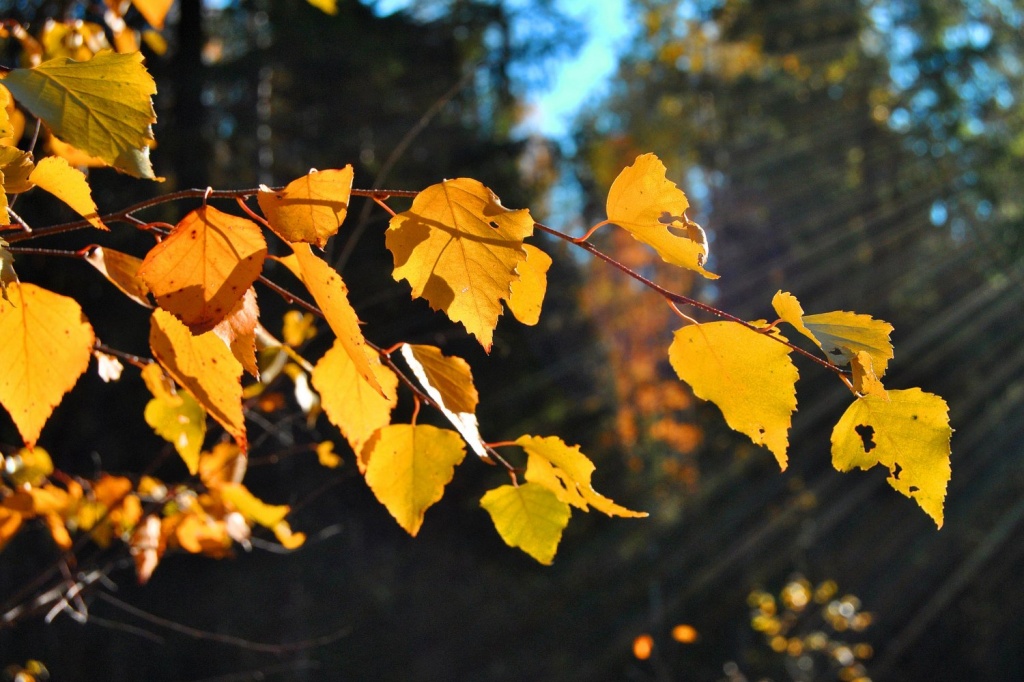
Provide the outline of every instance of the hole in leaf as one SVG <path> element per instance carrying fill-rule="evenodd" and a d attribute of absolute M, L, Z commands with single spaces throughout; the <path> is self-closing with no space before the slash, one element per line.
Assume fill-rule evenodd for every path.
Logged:
<path fill-rule="evenodd" d="M 493 220 L 488 223 L 490 227 L 494 228 L 495 229 L 499 229 L 499 224 L 495 221 Z"/>
<path fill-rule="evenodd" d="M 876 445 L 874 441 L 873 442 L 874 429 L 871 425 L 857 425 L 854 430 L 861 438 L 863 442 L 863 446 L 866 453 L 871 451 Z M 895 473 L 893 477 L 897 477 Z"/>
<path fill-rule="evenodd" d="M 897 480 L 898 480 L 902 471 L 902 467 L 897 463 L 895 463 L 891 471 L 892 477 Z"/>
<path fill-rule="evenodd" d="M 919 488 L 916 486 L 910 486 L 909 488 L 909 492 L 912 493 L 919 491 Z"/>
<path fill-rule="evenodd" d="M 829 354 L 839 356 L 843 354 L 841 349 L 837 348 L 834 348 L 829 351 Z"/>

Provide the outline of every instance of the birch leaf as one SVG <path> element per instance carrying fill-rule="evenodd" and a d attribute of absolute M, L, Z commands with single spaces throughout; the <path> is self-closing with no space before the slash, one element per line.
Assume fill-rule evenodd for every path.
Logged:
<path fill-rule="evenodd" d="M 547 286 L 547 273 L 552 263 L 551 257 L 540 249 L 530 244 L 523 244 L 528 257 L 518 265 L 518 272 L 521 278 L 514 281 L 511 286 L 511 294 L 507 301 L 509 309 L 517 320 L 523 324 L 530 326 L 538 324 Z"/>
<path fill-rule="evenodd" d="M 283 190 L 275 191 L 262 188 L 256 198 L 273 231 L 286 241 L 292 243 L 301 242 L 315 244 L 322 248 L 330 237 L 336 234 L 347 214 L 353 178 L 353 169 L 350 164 L 339 170 L 312 171 L 307 175 L 291 182 Z"/>
<path fill-rule="evenodd" d="M 138 275 L 138 271 L 143 261 L 133 256 L 112 249 L 96 246 L 87 252 L 86 261 L 95 268 L 109 281 L 124 294 L 144 307 L 153 308 L 148 296 L 149 288 Z"/>
<path fill-rule="evenodd" d="M 497 531 L 507 545 L 519 548 L 542 564 L 549 565 L 553 562 L 562 534 L 572 514 L 568 504 L 559 499 L 557 495 L 547 488 L 535 483 L 526 483 L 518 486 L 504 485 L 487 492 L 481 500 L 481 505 L 490 515 Z"/>
<path fill-rule="evenodd" d="M 58 198 L 87 220 L 94 227 L 101 230 L 110 231 L 100 219 L 96 205 L 93 201 L 90 188 L 84 174 L 76 168 L 72 168 L 65 160 L 59 157 L 52 156 L 41 159 L 29 176 L 29 181 Z"/>

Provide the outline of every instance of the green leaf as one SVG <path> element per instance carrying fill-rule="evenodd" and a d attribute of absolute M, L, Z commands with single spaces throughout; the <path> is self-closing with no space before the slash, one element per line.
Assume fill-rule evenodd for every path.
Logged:
<path fill-rule="evenodd" d="M 497 531 L 507 545 L 521 549 L 542 564 L 551 565 L 563 532 L 571 516 L 571 510 L 568 504 L 562 501 L 552 491 L 536 483 L 526 483 L 518 486 L 504 485 L 487 492 L 481 500 L 481 505 L 490 515 Z"/>

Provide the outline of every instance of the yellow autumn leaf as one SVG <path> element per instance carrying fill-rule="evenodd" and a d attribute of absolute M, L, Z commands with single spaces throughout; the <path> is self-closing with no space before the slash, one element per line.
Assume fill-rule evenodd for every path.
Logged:
<path fill-rule="evenodd" d="M 702 229 L 684 216 L 689 204 L 684 192 L 666 177 L 666 167 L 655 154 L 649 153 L 638 156 L 634 163 L 619 174 L 610 188 L 606 203 L 607 220 L 625 229 L 636 239 L 654 248 L 664 261 L 698 272 L 707 278 L 715 279 L 719 276 L 704 269 L 708 254 L 707 241 Z"/>
<path fill-rule="evenodd" d="M 571 508 L 546 487 L 530 482 L 516 486 L 504 485 L 488 491 L 481 500 L 481 505 L 490 515 L 497 531 L 506 544 L 520 549 L 542 564 L 549 565 L 553 562 L 562 534 L 571 516 Z"/>
<path fill-rule="evenodd" d="M 206 432 L 206 411 L 186 390 L 178 391 L 157 363 L 152 363 L 143 368 L 142 377 L 153 396 L 144 409 L 144 419 L 155 433 L 173 445 L 188 468 L 190 474 L 196 474 L 199 469 L 200 454 Z"/>
<path fill-rule="evenodd" d="M 0 146 L 0 170 L 3 174 L 3 183 L 4 191 L 9 194 L 15 194 L 27 191 L 34 186 L 29 178 L 35 167 L 31 153 L 23 151 L 15 147 L 5 146 Z"/>
<path fill-rule="evenodd" d="M 149 289 L 145 283 L 137 274 L 143 260 L 112 249 L 96 246 L 87 251 L 85 259 L 91 265 L 124 294 L 136 302 L 148 308 L 154 307 L 148 299 Z"/>
<path fill-rule="evenodd" d="M 256 358 L 256 331 L 259 313 L 255 289 L 250 286 L 227 316 L 212 330 L 228 347 L 237 360 L 241 363 L 244 369 L 259 380 L 259 370 Z"/>
<path fill-rule="evenodd" d="M 186 215 L 165 239 L 150 250 L 137 273 L 155 296 L 160 307 L 172 313 L 188 326 L 193 333 L 200 334 L 211 330 L 229 314 L 260 274 L 267 251 L 267 246 L 260 228 L 250 220 L 225 213 L 206 205 Z"/>
<path fill-rule="evenodd" d="M 787 292 L 779 291 L 773 299 L 773 306 L 781 319 L 792 325 L 802 334 L 816 343 L 832 363 L 839 365 L 848 364 L 857 352 L 864 351 L 870 355 L 874 371 L 878 379 L 885 375 L 888 363 L 893 357 L 893 348 L 889 337 L 894 328 L 890 324 L 867 315 L 844 311 L 837 311 L 806 316 L 796 297 Z"/>
<path fill-rule="evenodd" d="M 4 86 L 0 85 L 0 141 L 11 138 L 10 146 L 14 146 L 13 138 L 14 132 L 14 126 L 10 117 L 9 108 L 13 101 L 10 93 Z"/>
<path fill-rule="evenodd" d="M 309 4 L 329 15 L 333 15 L 337 13 L 337 0 L 307 0 Z"/>
<path fill-rule="evenodd" d="M 108 231 L 99 216 L 96 205 L 92 198 L 90 188 L 84 174 L 79 170 L 68 165 L 67 161 L 59 157 L 52 156 L 41 159 L 29 176 L 29 181 L 44 190 L 55 196 L 85 218 L 94 227 L 101 230 Z"/>
<path fill-rule="evenodd" d="M 398 377 L 375 356 L 369 362 L 378 384 L 388 397 L 373 389 L 363 378 L 347 350 L 338 339 L 334 344 L 316 364 L 311 374 L 312 385 L 319 394 L 323 411 L 331 422 L 338 427 L 356 454 L 360 453 L 364 445 L 378 429 L 390 423 L 391 413 L 397 402 Z"/>
<path fill-rule="evenodd" d="M 9 300 L 0 304 L 0 403 L 7 409 L 27 446 L 32 447 L 53 410 L 88 367 L 95 338 L 93 330 L 75 300 L 30 284 L 13 282 L 7 286 Z"/>
<path fill-rule="evenodd" d="M 15 511 L 0 507 L 0 551 L 2 551 L 8 542 L 16 535 L 22 524 L 24 517 L 19 513 Z"/>
<path fill-rule="evenodd" d="M 889 468 L 888 484 L 907 497 L 912 497 L 940 528 L 943 524 L 943 510 L 946 488 L 951 476 L 950 457 L 951 430 L 948 419 L 948 406 L 941 397 L 915 388 L 903 390 L 888 390 L 888 400 L 872 395 L 866 395 L 854 401 L 837 423 L 831 436 L 833 464 L 840 471 L 848 471 L 856 467 L 866 470 L 879 463 Z"/>
<path fill-rule="evenodd" d="M 452 321 L 461 322 L 489 352 L 492 343 L 493 331 L 502 312 L 502 301 L 509 299 L 511 283 L 520 278 L 516 268 L 526 257 L 522 241 L 533 233 L 533 221 L 527 209 L 509 210 L 502 206 L 497 196 L 480 182 L 465 177 L 430 186 L 416 196 L 410 209 L 392 218 L 386 234 L 386 245 L 394 257 L 395 267 L 393 275 L 396 281 L 407 280 L 411 286 L 413 297 L 424 297 L 433 309 L 444 311 Z"/>
<path fill-rule="evenodd" d="M 70 145 L 51 134 L 47 141 L 47 148 L 54 155 L 64 159 L 70 165 L 77 168 L 87 167 L 86 168 L 106 167 L 108 164 L 100 158 L 88 154 Z"/>
<path fill-rule="evenodd" d="M 425 510 L 442 498 L 445 486 L 450 482 L 454 474 L 454 467 L 463 461 L 465 450 L 462 440 L 456 432 L 428 425 L 399 424 L 382 427 L 373 440 L 365 475 L 367 483 L 377 498 L 402 527 L 413 537 L 417 534 L 423 522 Z"/>
<path fill-rule="evenodd" d="M 478 457 L 490 461 L 490 457 L 480 433 L 475 411 L 478 399 L 468 363 L 461 358 L 444 356 L 436 347 L 402 344 L 401 354 L 424 390 L 431 398 L 436 406 L 460 434 Z"/>
<path fill-rule="evenodd" d="M 140 13 L 150 26 L 158 30 L 163 29 L 166 16 L 173 4 L 173 0 L 132 0 L 132 4 Z"/>
<path fill-rule="evenodd" d="M 246 446 L 246 433 L 241 401 L 241 381 L 242 367 L 219 337 L 211 331 L 195 337 L 176 317 L 157 307 L 151 317 L 150 346 L 155 358 L 173 379 L 182 386 L 206 409 L 207 413 L 219 422 L 244 450 Z"/>
<path fill-rule="evenodd" d="M 285 344 L 291 347 L 297 347 L 316 336 L 316 319 L 314 315 L 294 310 L 287 311 L 283 318 L 282 337 Z"/>
<path fill-rule="evenodd" d="M 551 257 L 539 248 L 529 244 L 523 244 L 528 257 L 518 265 L 518 271 L 520 278 L 512 283 L 510 296 L 507 301 L 508 307 L 516 319 L 523 324 L 532 326 L 538 323 L 547 287 L 547 273 L 552 263 Z"/>
<path fill-rule="evenodd" d="M 21 105 L 43 120 L 54 134 L 76 147 L 138 177 L 153 179 L 152 168 L 128 158 L 146 151 L 153 137 L 150 126 L 156 121 L 151 98 L 156 91 L 155 81 L 144 67 L 142 53 L 120 54 L 104 50 L 88 61 L 77 62 L 68 58 L 51 59 L 31 69 L 12 69 L 4 79 L 4 83 Z"/>
<path fill-rule="evenodd" d="M 33 448 L 22 448 L 17 452 L 8 456 L 2 460 L 5 472 L 13 483 L 17 486 L 39 486 L 54 470 L 52 459 L 49 454 L 44 448 L 37 446 Z"/>
<path fill-rule="evenodd" d="M 341 457 L 334 452 L 334 443 L 331 441 L 323 441 L 316 446 L 316 451 L 319 463 L 326 468 L 337 468 L 342 462 Z"/>
<path fill-rule="evenodd" d="M 9 245 L 3 238 L 0 238 L 0 297 L 9 302 L 8 289 L 9 286 L 18 282 L 18 278 L 13 266 L 14 260 L 13 256 L 8 249 Z M 5 206 L 0 206 L 0 210 L 4 210 L 4 215 L 6 215 Z M 5 203 L 6 196 L 2 197 Z"/>
<path fill-rule="evenodd" d="M 255 496 L 242 483 L 224 482 L 219 485 L 217 489 L 223 499 L 250 521 L 267 528 L 272 528 L 285 519 L 290 511 L 290 507 L 286 505 L 271 505 L 264 502 Z"/>
<path fill-rule="evenodd" d="M 858 351 L 851 360 L 853 390 L 860 395 L 871 395 L 888 401 L 887 392 L 874 371 L 870 354 L 865 351 Z"/>
<path fill-rule="evenodd" d="M 212 449 L 201 453 L 198 471 L 200 479 L 208 488 L 216 488 L 225 483 L 236 483 L 241 481 L 247 469 L 247 457 L 233 442 L 222 442 L 214 445 Z"/>
<path fill-rule="evenodd" d="M 340 275 L 323 260 L 315 255 L 308 244 L 292 244 L 294 258 L 289 260 L 282 259 L 300 279 L 313 297 L 335 335 L 339 344 L 345 349 L 361 377 L 384 398 L 389 397 L 378 381 L 370 363 L 370 357 L 376 355 L 367 345 L 360 328 L 358 318 L 348 299 L 348 289 Z"/>
<path fill-rule="evenodd" d="M 790 349 L 769 337 L 734 322 L 724 321 L 690 325 L 677 330 L 669 351 L 670 362 L 679 377 L 691 387 L 696 397 L 716 403 L 730 427 L 750 437 L 755 444 L 766 446 L 774 455 L 783 471 L 787 467 L 788 432 L 797 403 L 795 388 L 799 373 L 789 357 Z"/>
<path fill-rule="evenodd" d="M 525 476 L 527 481 L 541 485 L 552 491 L 561 501 L 586 511 L 592 506 L 607 515 L 638 518 L 649 516 L 644 512 L 636 512 L 616 504 L 593 489 L 591 481 L 595 466 L 580 450 L 578 446 L 570 446 L 557 437 L 520 436 L 516 441 L 529 455 Z"/>
<path fill-rule="evenodd" d="M 257 194 L 258 203 L 273 231 L 286 241 L 292 243 L 301 242 L 315 244 L 322 248 L 330 237 L 336 234 L 347 214 L 353 178 L 353 167 L 347 164 L 343 169 L 318 171 L 314 170 L 307 175 L 291 182 L 283 190 L 277 191 L 264 188 Z"/>

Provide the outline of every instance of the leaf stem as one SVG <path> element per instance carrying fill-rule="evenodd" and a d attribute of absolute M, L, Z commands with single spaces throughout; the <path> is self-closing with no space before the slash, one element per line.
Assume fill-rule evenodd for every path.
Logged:
<path fill-rule="evenodd" d="M 570 239 L 573 243 L 580 244 L 586 241 L 591 236 L 601 227 L 605 225 L 610 224 L 610 220 L 606 219 L 597 223 L 589 228 L 589 229 L 582 237 Z"/>

